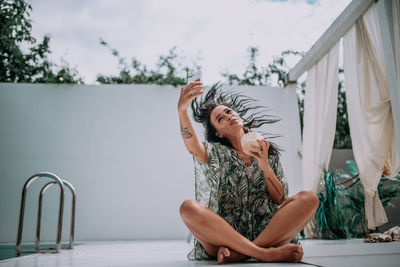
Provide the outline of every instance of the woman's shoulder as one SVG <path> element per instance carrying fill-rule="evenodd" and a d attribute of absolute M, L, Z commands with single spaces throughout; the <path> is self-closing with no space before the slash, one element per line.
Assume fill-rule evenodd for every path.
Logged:
<path fill-rule="evenodd" d="M 218 142 L 212 141 L 206 141 L 202 143 L 204 143 L 207 153 L 209 156 L 212 155 L 215 157 L 221 158 L 219 159 L 221 160 L 225 160 L 230 154 L 231 153 L 230 148 L 225 145 Z"/>

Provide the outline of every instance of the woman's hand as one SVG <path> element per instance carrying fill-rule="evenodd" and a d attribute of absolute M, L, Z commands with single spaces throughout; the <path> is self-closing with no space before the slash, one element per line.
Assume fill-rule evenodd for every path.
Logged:
<path fill-rule="evenodd" d="M 250 146 L 249 149 L 250 155 L 256 159 L 261 170 L 266 170 L 270 168 L 269 162 L 268 159 L 268 152 L 270 145 L 270 144 L 267 140 L 263 139 L 262 140 L 258 139 L 257 140 L 258 146 L 254 145 Z"/>
<path fill-rule="evenodd" d="M 284 190 L 282 185 L 269 164 L 268 157 L 268 150 L 270 146 L 269 142 L 265 140 L 261 140 L 257 139 L 258 146 L 253 146 L 250 152 L 252 156 L 256 159 L 260 168 L 263 172 L 267 187 L 269 193 L 274 202 L 279 205 L 283 203 L 285 195 L 284 194 Z"/>
<path fill-rule="evenodd" d="M 204 88 L 202 81 L 201 83 L 199 78 L 197 80 L 182 87 L 181 90 L 180 97 L 178 103 L 178 111 L 186 111 L 190 105 L 193 99 L 203 94 L 205 86 Z"/>

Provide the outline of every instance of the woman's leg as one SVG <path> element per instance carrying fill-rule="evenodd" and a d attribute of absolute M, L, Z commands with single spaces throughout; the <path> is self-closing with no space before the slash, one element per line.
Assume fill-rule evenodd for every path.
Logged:
<path fill-rule="evenodd" d="M 314 215 L 317 208 L 319 200 L 315 193 L 311 191 L 300 191 L 300 192 L 288 199 L 278 210 L 273 216 L 269 222 L 266 228 L 257 238 L 253 240 L 254 244 L 260 247 L 278 247 L 287 244 L 295 237 L 297 233 L 301 231 Z M 226 248 L 223 247 L 219 249 L 218 256 L 223 258 L 223 262 L 241 261 L 247 257 L 231 251 L 229 258 L 223 255 L 228 253 Z"/>
<path fill-rule="evenodd" d="M 223 246 L 247 256 L 252 257 L 264 262 L 281 261 L 286 261 L 297 262 L 301 260 L 303 254 L 301 246 L 290 244 L 277 248 L 264 248 L 258 246 L 244 237 L 236 231 L 222 218 L 205 206 L 194 200 L 187 200 L 181 205 L 180 212 L 181 216 L 184 222 L 193 234 L 203 246 L 208 254 L 213 257 L 217 257 L 218 248 Z"/>
<path fill-rule="evenodd" d="M 281 245 L 286 242 L 287 243 L 297 235 L 302 230 L 315 214 L 319 201 L 315 193 L 311 191 L 300 191 L 285 202 L 274 215 L 269 222 L 265 230 L 253 241 L 256 245 L 264 247 L 273 247 Z"/>
<path fill-rule="evenodd" d="M 255 239 L 253 241 L 256 245 L 264 247 L 274 247 L 282 244 L 282 242 L 290 242 L 307 224 L 315 214 L 316 209 L 317 210 L 319 201 L 317 195 L 311 191 L 300 191 L 300 192 L 288 199 L 272 217 L 264 231 Z"/>

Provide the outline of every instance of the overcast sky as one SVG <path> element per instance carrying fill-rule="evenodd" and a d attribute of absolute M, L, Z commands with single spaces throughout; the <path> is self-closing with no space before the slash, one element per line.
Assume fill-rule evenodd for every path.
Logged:
<path fill-rule="evenodd" d="M 119 51 L 121 55 L 128 58 L 135 57 L 149 68 L 153 69 L 160 55 L 166 55 L 171 48 L 176 46 L 178 54 L 187 58 L 184 62 L 190 65 L 193 60 L 202 59 L 196 62 L 203 67 L 203 82 L 210 84 L 223 79 L 219 74 L 224 71 L 241 75 L 248 60 L 247 47 L 254 46 L 259 47 L 258 65 L 266 65 L 283 50 L 290 49 L 301 51 L 307 51 L 351 1 L 347 0 L 291 0 L 285 1 L 265 0 L 59 0 L 27 0 L 32 6 L 31 18 L 33 22 L 32 34 L 40 41 L 46 33 L 51 35 L 50 47 L 52 51 L 51 59 L 59 64 L 61 56 L 72 66 L 76 66 L 85 83 L 90 84 L 96 83 L 96 74 L 118 74 L 117 59 L 110 54 L 109 50 L 99 44 L 99 39 L 102 38 Z"/>

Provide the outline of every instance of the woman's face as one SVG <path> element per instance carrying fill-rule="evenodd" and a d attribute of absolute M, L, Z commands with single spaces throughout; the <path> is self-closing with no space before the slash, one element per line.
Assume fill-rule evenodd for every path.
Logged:
<path fill-rule="evenodd" d="M 236 131 L 241 129 L 243 126 L 243 121 L 237 113 L 231 109 L 223 105 L 219 105 L 212 110 L 210 117 L 211 124 L 216 128 L 216 135 L 221 138 L 231 134 Z"/>

